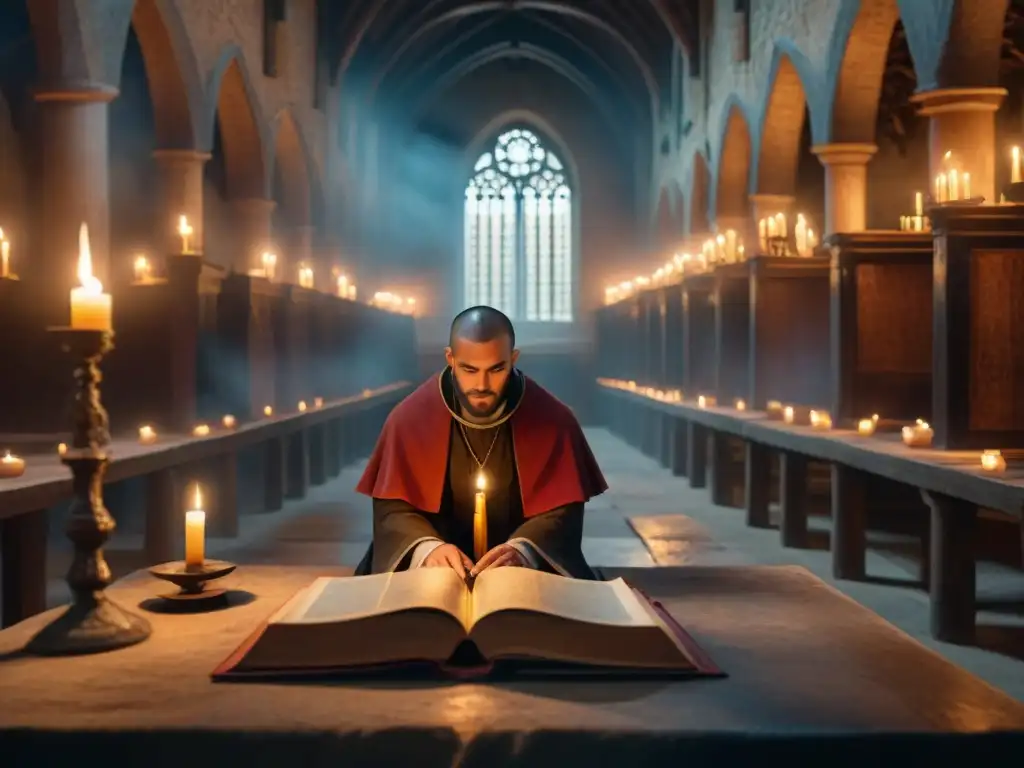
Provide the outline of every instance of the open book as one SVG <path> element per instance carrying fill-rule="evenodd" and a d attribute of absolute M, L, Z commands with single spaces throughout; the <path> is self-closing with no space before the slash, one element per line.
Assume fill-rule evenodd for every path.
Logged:
<path fill-rule="evenodd" d="M 718 675 L 720 671 L 668 614 L 620 579 L 606 582 L 577 580 L 524 568 L 499 568 L 483 572 L 470 588 L 452 569 L 420 568 L 414 570 L 360 577 L 320 578 L 296 594 L 213 673 L 214 679 L 332 673 L 420 662 L 461 674 L 487 672 L 495 662 L 512 662 L 518 667 L 551 668 L 552 663 L 576 671 L 644 670 Z"/>

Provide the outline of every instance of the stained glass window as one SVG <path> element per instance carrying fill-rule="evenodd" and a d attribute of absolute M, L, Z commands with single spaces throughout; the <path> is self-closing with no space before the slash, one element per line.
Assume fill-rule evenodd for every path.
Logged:
<path fill-rule="evenodd" d="M 573 318 L 573 223 L 572 194 L 562 162 L 528 129 L 514 128 L 501 133 L 491 150 L 481 154 L 465 192 L 464 255 L 464 292 L 467 305 L 485 304 L 500 309 L 512 318 L 530 321 L 571 322 Z"/>

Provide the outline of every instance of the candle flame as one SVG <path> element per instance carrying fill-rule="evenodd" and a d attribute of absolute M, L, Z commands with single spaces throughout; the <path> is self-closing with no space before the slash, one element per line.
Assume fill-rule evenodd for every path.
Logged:
<path fill-rule="evenodd" d="M 2 460 L 5 463 L 11 463 L 13 460 L 10 450 L 6 450 Z"/>
<path fill-rule="evenodd" d="M 200 484 L 199 486 L 198 482 L 194 487 L 193 510 L 202 510 L 203 506 L 203 503 Z"/>
<path fill-rule="evenodd" d="M 476 483 L 477 490 L 483 492 L 486 488 L 486 481 L 484 476 L 482 472 L 477 474 Z"/>
<path fill-rule="evenodd" d="M 85 293 L 92 295 L 102 295 L 102 284 L 93 274 L 91 251 L 87 224 L 83 222 L 80 227 L 79 238 L 79 256 L 77 274 Z"/>

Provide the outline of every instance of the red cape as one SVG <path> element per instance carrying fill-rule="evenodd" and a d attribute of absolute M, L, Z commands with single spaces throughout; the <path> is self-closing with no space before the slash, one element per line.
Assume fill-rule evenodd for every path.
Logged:
<path fill-rule="evenodd" d="M 574 415 L 568 407 L 526 376 L 521 402 L 510 420 L 522 498 L 524 517 L 528 518 L 572 503 L 585 502 L 607 490 L 607 484 Z M 440 390 L 438 376 L 433 376 L 395 407 L 387 419 L 356 491 L 371 497 L 403 500 L 421 512 L 439 512 L 448 465 L 452 416 Z"/>

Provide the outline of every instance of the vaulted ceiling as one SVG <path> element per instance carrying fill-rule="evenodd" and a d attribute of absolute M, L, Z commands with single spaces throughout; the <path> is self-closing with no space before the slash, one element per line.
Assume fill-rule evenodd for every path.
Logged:
<path fill-rule="evenodd" d="M 333 81 L 357 87 L 369 102 L 384 99 L 413 113 L 461 78 L 494 60 L 519 58 L 537 61 L 573 82 L 605 111 L 628 111 L 630 117 L 649 122 L 670 93 L 673 56 L 680 51 L 693 51 L 697 34 L 697 0 L 350 0 L 346 2 L 321 2 L 321 31 L 332 53 Z"/>

